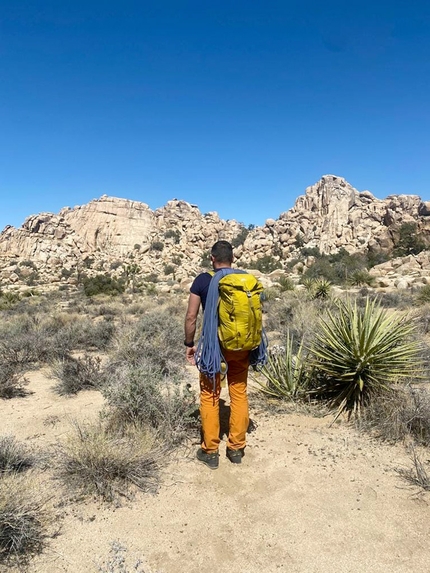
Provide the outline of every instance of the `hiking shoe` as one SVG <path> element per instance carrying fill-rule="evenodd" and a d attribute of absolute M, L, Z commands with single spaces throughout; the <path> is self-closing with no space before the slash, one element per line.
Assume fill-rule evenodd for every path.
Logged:
<path fill-rule="evenodd" d="M 226 451 L 226 455 L 230 462 L 236 464 L 240 464 L 242 460 L 244 453 L 242 449 L 232 450 L 234 449 L 227 448 Z"/>
<path fill-rule="evenodd" d="M 219 456 L 218 452 L 214 453 L 208 453 L 199 448 L 197 452 L 197 459 L 202 462 L 206 465 L 211 469 L 217 469 L 219 465 Z"/>

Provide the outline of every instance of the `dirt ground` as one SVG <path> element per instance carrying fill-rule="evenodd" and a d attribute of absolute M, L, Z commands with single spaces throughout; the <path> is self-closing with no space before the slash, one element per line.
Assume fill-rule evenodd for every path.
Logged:
<path fill-rule="evenodd" d="M 213 472 L 194 459 L 197 444 L 191 442 L 174 455 L 163 471 L 161 487 L 156 495 L 138 493 L 134 499 L 114 508 L 91 499 L 58 507 L 58 535 L 50 539 L 44 553 L 31 561 L 28 573 L 88 573 L 100 571 L 130 573 L 137 559 L 143 560 L 139 570 L 148 573 L 197 573 L 208 571 L 246 573 L 278 572 L 301 573 L 321 573 L 335 570 L 339 573 L 428 573 L 430 569 L 430 496 L 408 486 L 395 471 L 398 467 L 411 467 L 411 462 L 404 446 L 383 444 L 342 423 L 330 426 L 330 418 L 317 418 L 297 413 L 270 414 L 255 406 L 250 412 L 255 428 L 250 434 L 245 456 L 240 466 L 233 465 L 222 454 L 219 469 Z M 41 371 L 29 373 L 31 396 L 0 401 L 1 434 L 10 434 L 30 445 L 44 449 L 69 433 L 71 419 L 89 420 L 96 418 L 104 402 L 98 392 L 87 391 L 70 398 L 57 396 L 52 390 L 53 381 Z M 124 568 L 107 568 L 110 546 L 116 540 L 126 547 Z M 46 488 L 61 488 L 47 469 L 42 475 Z"/>

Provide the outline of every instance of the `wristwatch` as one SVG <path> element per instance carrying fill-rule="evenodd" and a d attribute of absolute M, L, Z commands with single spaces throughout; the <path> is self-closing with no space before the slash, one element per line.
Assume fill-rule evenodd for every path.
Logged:
<path fill-rule="evenodd" d="M 184 341 L 184 345 L 189 348 L 195 347 L 194 346 L 194 341 L 190 342 L 187 342 L 185 339 Z"/>

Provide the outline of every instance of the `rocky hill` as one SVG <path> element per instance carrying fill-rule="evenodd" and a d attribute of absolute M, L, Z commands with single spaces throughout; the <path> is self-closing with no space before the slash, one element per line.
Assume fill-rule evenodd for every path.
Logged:
<path fill-rule="evenodd" d="M 390 252 L 396 242 L 401 224 L 413 221 L 418 232 L 430 238 L 430 203 L 424 202 L 417 195 L 394 195 L 380 201 L 368 191 L 358 191 L 342 178 L 327 174 L 297 199 L 293 208 L 281 214 L 278 219 L 268 219 L 264 226 L 246 229 L 236 220 L 222 220 L 216 212 L 202 214 L 196 205 L 174 199 L 161 208 L 153 211 L 144 203 L 105 196 L 74 208 L 65 207 L 58 214 L 44 213 L 30 216 L 19 229 L 7 226 L 0 235 L 0 281 L 1 285 L 40 283 L 76 282 L 79 273 L 107 273 L 118 275 L 127 271 L 135 274 L 157 276 L 169 288 L 187 283 L 190 277 L 200 270 L 210 246 L 218 239 L 226 239 L 234 242 L 237 264 L 250 267 L 264 257 L 277 262 L 283 267 L 297 257 L 302 246 L 316 247 L 324 254 L 336 253 L 342 247 L 349 252 Z M 427 256 L 421 255 L 417 264 L 420 269 L 419 276 L 430 274 L 430 267 Z M 385 269 L 385 276 L 391 272 L 392 265 Z"/>

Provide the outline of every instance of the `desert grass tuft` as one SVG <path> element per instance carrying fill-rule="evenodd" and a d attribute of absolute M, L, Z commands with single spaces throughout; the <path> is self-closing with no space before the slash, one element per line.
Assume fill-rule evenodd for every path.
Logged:
<path fill-rule="evenodd" d="M 412 447 L 411 456 L 412 468 L 408 469 L 401 468 L 397 470 L 397 473 L 403 477 L 406 481 L 412 485 L 416 486 L 425 491 L 430 491 L 430 475 L 427 470 L 424 464 L 417 453 L 415 447 Z"/>
<path fill-rule="evenodd" d="M 26 378 L 22 375 L 20 366 L 19 365 L 1 361 L 0 364 L 0 398 L 7 399 L 18 397 L 24 397 L 27 393 L 25 387 L 28 382 Z"/>
<path fill-rule="evenodd" d="M 74 422 L 73 432 L 66 441 L 58 445 L 57 452 L 60 474 L 62 478 L 68 485 L 84 494 L 100 496 L 104 500 L 110 502 L 117 500 L 122 496 L 129 497 L 133 486 L 144 492 L 156 492 L 159 484 L 159 468 L 160 462 L 164 456 L 164 451 L 149 432 L 137 427 L 130 427 L 120 435 L 111 433 L 103 424 L 91 425 L 84 425 Z"/>
<path fill-rule="evenodd" d="M 16 440 L 14 436 L 9 435 L 0 436 L 0 475 L 10 473 L 16 473 L 21 472 L 35 465 L 35 459 L 21 443 Z"/>
<path fill-rule="evenodd" d="M 127 364 L 132 365 L 138 365 L 143 357 L 159 369 L 164 375 L 174 376 L 184 372 L 183 343 L 183 322 L 169 309 L 159 308 L 143 315 L 136 321 L 126 323 L 116 332 L 112 342 L 111 363 L 115 365 Z"/>
<path fill-rule="evenodd" d="M 0 480 L 0 563 L 24 565 L 30 557 L 42 551 L 47 535 L 46 531 L 50 521 L 49 513 L 46 508 L 47 500 L 40 493 L 39 489 L 28 476 L 18 476 L 12 474 L 3 476 Z"/>
<path fill-rule="evenodd" d="M 109 427 L 117 431 L 130 424 L 147 428 L 152 431 L 156 431 L 166 443 L 172 446 L 182 441 L 196 424 L 195 414 L 196 404 L 195 396 L 188 386 L 181 384 L 177 378 L 164 376 L 160 369 L 153 364 L 152 360 L 143 359 L 137 364 L 124 364 L 106 373 L 106 383 L 101 389 L 107 403 L 105 414 Z"/>
<path fill-rule="evenodd" d="M 60 395 L 68 395 L 75 394 L 81 390 L 98 388 L 102 384 L 104 377 L 100 358 L 86 354 L 81 358 L 75 358 L 67 355 L 61 359 L 52 361 L 51 366 L 51 374 L 53 378 L 57 379 L 57 383 L 53 389 Z"/>
<path fill-rule="evenodd" d="M 423 387 L 415 387 L 408 386 L 394 388 L 386 394 L 374 397 L 364 410 L 362 419 L 356 421 L 359 426 L 372 432 L 382 439 L 392 443 L 406 440 L 411 437 L 415 443 L 425 446 L 430 446 L 430 392 Z"/>

